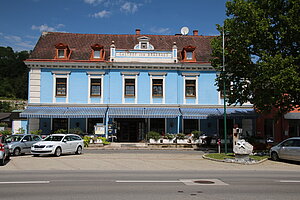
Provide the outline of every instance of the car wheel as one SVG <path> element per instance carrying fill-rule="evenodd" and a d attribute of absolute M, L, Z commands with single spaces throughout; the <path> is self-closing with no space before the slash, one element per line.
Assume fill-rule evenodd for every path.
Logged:
<path fill-rule="evenodd" d="M 5 161 L 4 158 L 4 156 L 1 160 L 0 158 L 0 166 L 3 166 Z"/>
<path fill-rule="evenodd" d="M 19 147 L 18 147 L 14 149 L 13 154 L 14 156 L 18 156 L 21 155 L 21 151 Z"/>
<path fill-rule="evenodd" d="M 275 161 L 278 161 L 279 159 L 279 157 L 277 153 L 276 152 L 272 152 L 271 155 L 271 159 Z"/>
<path fill-rule="evenodd" d="M 57 158 L 58 157 L 61 155 L 62 151 L 60 147 L 57 147 L 54 154 Z"/>
<path fill-rule="evenodd" d="M 78 146 L 76 151 L 75 154 L 79 154 L 77 155 L 82 154 L 82 147 L 80 146 Z"/>

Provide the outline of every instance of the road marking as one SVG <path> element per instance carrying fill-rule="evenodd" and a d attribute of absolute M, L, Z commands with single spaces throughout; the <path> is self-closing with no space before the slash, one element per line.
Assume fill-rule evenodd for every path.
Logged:
<path fill-rule="evenodd" d="M 300 180 L 281 180 L 278 182 L 285 183 L 300 183 Z"/>
<path fill-rule="evenodd" d="M 222 185 L 227 185 L 229 184 L 225 183 L 218 179 L 181 179 L 177 180 L 116 180 L 116 183 L 182 183 L 186 185 Z"/>
<path fill-rule="evenodd" d="M 177 180 L 116 180 L 117 183 L 181 183 L 181 181 Z"/>
<path fill-rule="evenodd" d="M 0 184 L 48 184 L 51 182 L 49 181 L 20 181 L 16 182 L 0 182 Z"/>

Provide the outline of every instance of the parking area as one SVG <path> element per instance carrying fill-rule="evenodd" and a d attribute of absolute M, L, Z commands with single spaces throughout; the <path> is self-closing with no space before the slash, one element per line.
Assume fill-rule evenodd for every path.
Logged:
<path fill-rule="evenodd" d="M 168 170 L 166 171 L 190 170 L 194 171 L 215 170 L 249 170 L 282 171 L 300 171 L 300 165 L 296 163 L 282 162 L 276 162 L 268 160 L 260 164 L 250 165 L 243 165 L 239 164 L 218 162 L 207 160 L 202 158 L 204 152 L 198 151 L 171 151 L 149 150 L 85 150 L 82 155 L 64 155 L 60 157 L 47 156 L 33 157 L 32 155 L 14 156 L 5 165 L 0 167 L 1 171 L 4 170 L 105 170 L 109 171 L 114 170 L 120 171 L 125 170 L 143 171 L 142 170 L 154 171 L 158 170 L 161 171 Z"/>

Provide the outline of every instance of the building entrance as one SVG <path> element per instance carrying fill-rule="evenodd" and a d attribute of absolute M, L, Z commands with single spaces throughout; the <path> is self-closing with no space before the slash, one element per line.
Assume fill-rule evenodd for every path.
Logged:
<path fill-rule="evenodd" d="M 145 133 L 145 119 L 115 119 L 117 126 L 117 137 L 119 142 L 138 142 L 144 139 Z"/>

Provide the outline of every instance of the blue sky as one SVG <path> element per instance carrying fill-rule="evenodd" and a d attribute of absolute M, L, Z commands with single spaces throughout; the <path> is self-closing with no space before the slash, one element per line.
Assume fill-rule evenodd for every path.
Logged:
<path fill-rule="evenodd" d="M 198 30 L 200 35 L 218 35 L 216 28 L 216 24 L 222 24 L 225 18 L 225 4 L 226 0 L 0 0 L 0 46 L 10 46 L 16 51 L 29 50 L 33 49 L 38 39 L 43 31 L 52 31 L 76 33 L 111 34 L 135 34 L 135 29 L 141 29 L 141 34 L 154 34 L 173 35 L 180 32 L 181 27 L 186 26 L 190 29 L 189 35 L 191 35 L 193 30 Z"/>

